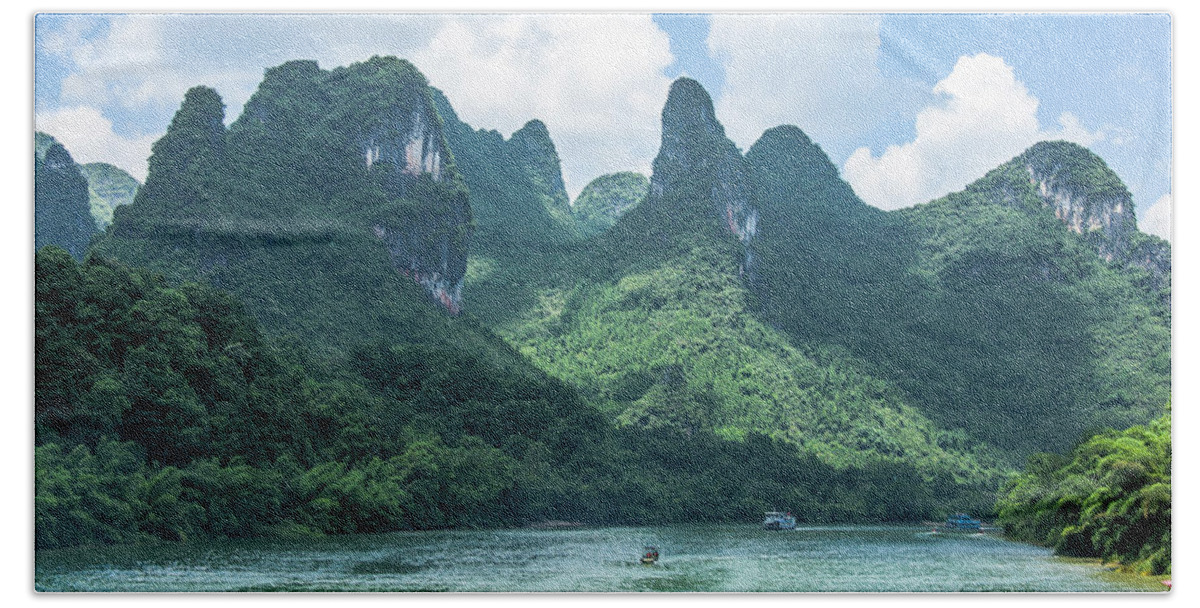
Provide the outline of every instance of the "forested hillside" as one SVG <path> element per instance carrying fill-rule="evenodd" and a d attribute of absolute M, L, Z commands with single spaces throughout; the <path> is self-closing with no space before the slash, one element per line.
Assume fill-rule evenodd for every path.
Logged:
<path fill-rule="evenodd" d="M 663 114 L 663 142 L 648 197 L 575 254 L 575 273 L 569 282 L 546 290 L 541 306 L 529 313 L 523 326 L 500 330 L 538 365 L 574 385 L 622 426 L 648 429 L 663 428 L 685 433 L 708 431 L 735 442 L 755 432 L 785 440 L 847 474 L 885 462 L 906 463 L 930 479 L 940 476 L 958 481 L 961 493 L 998 482 L 1004 467 L 988 447 L 967 441 L 965 435 L 940 429 L 909 404 L 898 387 L 871 375 L 864 364 L 843 349 L 792 343 L 787 336 L 759 320 L 753 275 L 762 269 L 754 233 L 762 224 L 749 192 L 750 169 L 716 122 L 706 93 L 693 82 L 683 81 L 674 87 Z"/>
<path fill-rule="evenodd" d="M 648 194 L 649 180 L 638 172 L 620 172 L 599 176 L 587 184 L 573 203 L 571 211 L 581 232 L 588 236 L 602 232 L 614 225 L 621 215 L 639 203 Z"/>
<path fill-rule="evenodd" d="M 1058 166 L 1083 166 L 1072 183 L 1060 172 L 1058 184 L 1098 184 L 1088 198 L 1076 195 L 1074 207 L 1093 205 L 1098 216 L 1106 206 L 1131 209 L 1129 198 L 1114 203 L 1101 187 L 1125 189 L 1100 159 L 1073 144 L 1041 144 L 959 192 L 915 208 L 886 213 L 860 203 L 821 151 L 796 129 L 769 130 L 747 155 L 755 169 L 761 212 L 759 280 L 754 284 L 765 317 L 799 341 L 838 345 L 871 362 L 877 373 L 901 386 L 919 409 L 939 423 L 1020 455 L 1047 449 L 1065 449 L 1085 431 L 1147 422 L 1168 395 L 1170 372 L 1169 249 L 1165 255 L 1167 272 L 1145 268 L 1149 247 L 1166 248 L 1164 242 L 1127 227 L 1120 237 L 1123 256 L 1141 250 L 1142 262 L 1113 259 L 1097 244 L 1101 230 L 1075 231 L 1030 179 L 1027 159 Z"/>
<path fill-rule="evenodd" d="M 508 140 L 441 117 L 443 102 L 406 61 L 379 58 L 326 72 L 311 62 L 292 62 L 270 70 L 243 113 L 227 130 L 220 96 L 203 86 L 190 90 L 166 135 L 155 144 L 147 181 L 87 253 L 40 246 L 36 261 L 36 538 L 38 548 L 129 542 L 520 525 L 549 520 L 634 524 L 692 521 L 741 521 L 783 504 L 815 522 L 915 520 L 940 511 L 948 499 L 963 508 L 987 509 L 1003 465 L 986 447 L 938 428 L 846 351 L 798 345 L 754 316 L 755 297 L 744 282 L 754 265 L 746 245 L 755 225 L 749 202 L 704 197 L 721 178 L 687 165 L 656 164 L 657 198 L 619 214 L 615 227 L 585 240 L 566 201 L 552 142 L 543 124 L 532 122 Z M 513 291 L 536 300 L 497 300 L 482 318 L 510 321 L 506 335 L 522 353 L 475 320 L 466 282 L 487 288 L 487 263 L 505 263 L 505 272 L 548 270 Z M 676 105 L 701 116 L 675 115 L 684 126 L 671 145 L 689 146 L 690 128 L 706 128 L 702 91 L 690 90 Z M 75 176 L 74 200 L 86 211 L 87 184 L 73 162 L 56 164 Z M 700 149 L 695 158 L 716 168 L 745 165 Z"/>
<path fill-rule="evenodd" d="M 166 135 L 155 144 L 148 178 L 133 204 L 117 208 L 113 224 L 96 247 L 96 254 L 160 272 L 173 281 L 201 280 L 238 295 L 271 336 L 291 335 L 309 341 L 314 350 L 336 358 L 363 341 L 450 344 L 488 356 L 500 366 L 513 360 L 506 347 L 487 332 L 437 310 L 459 311 L 468 240 L 472 229 L 467 193 L 444 141 L 423 77 L 406 61 L 380 58 L 325 72 L 313 62 L 293 62 L 271 69 L 241 116 L 226 131 L 221 100 L 210 88 L 191 89 Z"/>

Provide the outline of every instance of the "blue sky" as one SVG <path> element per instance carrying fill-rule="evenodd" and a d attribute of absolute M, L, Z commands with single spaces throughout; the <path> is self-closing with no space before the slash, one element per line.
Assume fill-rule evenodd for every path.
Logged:
<path fill-rule="evenodd" d="M 546 122 L 558 147 L 572 195 L 601 173 L 630 169 L 647 171 L 658 144 L 658 116 L 672 78 L 686 74 L 706 85 L 731 138 L 745 150 L 767 127 L 796 123 L 821 145 L 863 199 L 884 209 L 912 205 L 960 188 L 1041 138 L 1065 138 L 1084 144 L 1102 156 L 1132 190 L 1143 230 L 1169 235 L 1171 195 L 1171 19 L 1163 14 L 946 15 L 932 14 L 646 15 L 219 15 L 39 16 L 35 23 L 35 124 L 63 141 L 81 162 L 110 161 L 143 178 L 149 145 L 163 133 L 185 90 L 202 83 L 221 92 L 231 122 L 267 68 L 292 58 L 316 59 L 326 69 L 386 53 L 411 59 L 446 94 L 467 123 L 508 134 L 535 117 Z"/>

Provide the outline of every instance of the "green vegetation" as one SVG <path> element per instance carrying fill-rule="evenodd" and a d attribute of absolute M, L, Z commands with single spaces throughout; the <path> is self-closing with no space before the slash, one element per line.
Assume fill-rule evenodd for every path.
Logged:
<path fill-rule="evenodd" d="M 768 131 L 746 156 L 754 167 L 763 222 L 755 247 L 761 261 L 754 290 L 761 300 L 763 316 L 800 343 L 838 345 L 870 363 L 874 374 L 897 384 L 916 408 L 943 427 L 959 430 L 1013 454 L 1014 464 L 1032 452 L 1065 448 L 1086 430 L 1146 423 L 1169 394 L 1170 362 L 1169 307 L 1144 270 L 1102 261 L 1086 236 L 1070 233 L 1036 195 L 1021 157 L 992 172 L 963 191 L 914 208 L 885 213 L 860 203 L 819 148 L 795 128 L 782 127 Z M 1080 155 L 1078 146 L 1038 145 L 1036 162 L 1098 167 Z M 1080 169 L 1071 174 L 1090 180 Z M 1069 155 L 1055 161 L 1052 152 Z"/>
<path fill-rule="evenodd" d="M 1025 453 L 1049 448 L 1062 450 L 1087 429 L 1122 428 L 1149 421 L 1170 396 L 1170 300 L 1145 287 L 1144 270 L 1103 262 L 1084 236 L 1068 232 L 1049 210 L 1041 208 L 1022 165 L 1010 162 L 956 194 L 907 211 L 921 240 L 918 272 L 929 279 L 936 324 L 955 328 L 955 338 L 933 335 L 916 369 L 922 384 L 908 383 L 937 414 L 965 417 L 982 422 L 981 436 Z M 943 389 L 952 386 L 969 386 L 971 392 L 962 395 Z M 1004 416 L 1013 421 L 1038 420 L 1038 425 L 1004 422 Z"/>
<path fill-rule="evenodd" d="M 649 187 L 649 181 L 644 175 L 634 172 L 621 172 L 599 176 L 586 185 L 572 205 L 571 211 L 580 230 L 584 235 L 589 236 L 600 233 L 614 225 L 619 217 L 642 200 L 647 194 Z"/>
<path fill-rule="evenodd" d="M 1080 443 L 1066 456 L 1048 453 L 1031 456 L 1024 472 L 1006 485 L 996 507 L 1008 536 L 1052 547 L 1061 555 L 1096 557 L 1119 562 L 1136 571 L 1153 574 L 1171 574 L 1171 415 L 1166 414 L 1145 426 L 1135 426 L 1124 431 L 1104 431 Z"/>
<path fill-rule="evenodd" d="M 1079 195 L 1093 201 L 1115 198 L 1130 199 L 1130 193 L 1122 181 L 1106 164 L 1101 158 L 1080 145 L 1065 141 L 1049 141 L 1036 144 L 1016 159 L 1016 163 L 1028 165 L 1035 174 L 1043 176 L 1056 184 L 1070 189 Z"/>
<path fill-rule="evenodd" d="M 908 404 L 896 388 L 864 372 L 861 364 L 834 350 L 809 350 L 792 346 L 784 335 L 757 320 L 747 307 L 751 297 L 738 280 L 735 258 L 720 247 L 702 245 L 649 271 L 628 273 L 613 283 L 584 283 L 562 296 L 559 306 L 546 306 L 544 317 L 511 337 L 536 364 L 574 385 L 623 424 L 639 428 L 668 428 L 687 434 L 705 430 L 734 441 L 755 432 L 788 440 L 837 468 L 864 467 L 877 460 L 906 462 L 927 475 L 943 474 L 967 483 L 987 484 L 996 482 L 1004 469 L 986 450 L 972 455 L 961 436 L 942 432 Z"/>
<path fill-rule="evenodd" d="M 734 443 L 704 432 L 611 430 L 597 412 L 583 405 L 570 388 L 543 375 L 509 374 L 471 353 L 444 348 L 410 345 L 364 344 L 336 370 L 314 366 L 300 344 L 266 342 L 238 302 L 226 294 L 193 283 L 170 286 L 160 277 L 91 257 L 80 266 L 64 250 L 48 247 L 38 253 L 36 275 L 36 545 L 40 549 L 93 544 L 271 535 L 286 536 L 471 526 L 505 526 L 556 518 L 605 523 L 662 523 L 678 521 L 744 521 L 783 501 L 813 521 L 869 521 L 916 518 L 935 509 L 942 487 L 914 482 L 922 477 L 905 463 L 879 463 L 845 473 L 833 469 L 789 445 L 754 433 Z"/>
<path fill-rule="evenodd" d="M 537 305 L 546 288 L 560 282 L 558 274 L 571 271 L 563 264 L 564 252 L 577 247 L 580 235 L 570 211 L 556 151 L 545 125 L 532 120 L 506 140 L 496 131 L 474 129 L 459 119 L 444 94 L 432 88 L 433 98 L 444 123 L 445 136 L 470 193 L 471 209 L 477 225 L 470 246 L 464 296 L 469 312 L 491 328 L 509 324 Z"/>
<path fill-rule="evenodd" d="M 35 158 L 44 160 L 45 154 L 51 146 L 59 142 L 53 136 L 39 131 L 35 131 Z"/>
<path fill-rule="evenodd" d="M 81 266 L 53 246 L 37 253 L 36 332 L 37 547 L 144 540 L 366 531 L 477 525 L 511 525 L 538 516 L 522 508 L 528 501 L 519 484 L 538 467 L 564 476 L 586 452 L 580 444 L 596 434 L 600 421 L 566 388 L 527 368 L 528 375 L 508 374 L 471 354 L 446 348 L 410 346 L 363 346 L 343 369 L 317 372 L 300 345 L 273 346 L 264 341 L 238 302 L 226 294 L 190 282 L 172 288 L 161 277 L 127 269 L 92 256 Z"/>
<path fill-rule="evenodd" d="M 704 143 L 699 149 L 664 153 L 656 161 L 655 181 L 666 185 L 661 192 L 621 216 L 612 228 L 564 255 L 571 272 L 560 270 L 554 276 L 560 283 L 542 288 L 537 305 L 527 309 L 519 321 L 496 328 L 539 366 L 576 387 L 623 428 L 662 429 L 684 434 L 710 433 L 735 443 L 757 433 L 790 443 L 841 474 L 853 476 L 874 467 L 903 463 L 932 484 L 934 479 L 950 480 L 943 495 L 966 495 L 996 485 L 1007 468 L 988 448 L 969 441 L 963 433 L 942 431 L 909 404 L 895 385 L 873 376 L 862 362 L 841 349 L 795 343 L 756 317 L 757 299 L 745 286 L 747 247 L 731 234 L 726 220 L 728 190 L 717 186 L 725 172 L 746 176 L 746 169 L 732 144 L 711 123 L 711 105 L 705 106 L 702 91 L 674 89 L 663 119 L 680 130 L 664 129 L 664 145 L 687 146 L 693 137 Z M 696 116 L 673 116 L 673 111 Z"/>

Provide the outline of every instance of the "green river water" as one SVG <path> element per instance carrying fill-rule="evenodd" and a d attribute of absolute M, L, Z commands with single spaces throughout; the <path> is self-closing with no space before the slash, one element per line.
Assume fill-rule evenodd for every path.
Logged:
<path fill-rule="evenodd" d="M 753 525 L 683 525 L 679 526 L 537 530 L 444 531 L 342 536 L 300 541 L 261 540 L 41 551 L 36 556 L 35 587 L 42 591 L 190 592 L 195 591 L 491 591 L 495 592 L 570 591 L 603 592 L 783 592 L 1068 591 L 1091 592 L 1164 591 L 1157 579 L 1119 574 L 1091 562 L 1053 557 L 1049 550 L 981 534 L 932 534 L 927 528 L 907 526 L 818 526 L 770 532 Z M 647 567 L 636 562 L 644 545 L 656 545 L 662 554 L 658 564 Z"/>

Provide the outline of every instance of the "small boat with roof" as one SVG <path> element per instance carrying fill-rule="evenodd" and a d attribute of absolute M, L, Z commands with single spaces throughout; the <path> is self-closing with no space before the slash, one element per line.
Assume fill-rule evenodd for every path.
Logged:
<path fill-rule="evenodd" d="M 763 524 L 764 529 L 769 530 L 790 530 L 796 528 L 796 518 L 789 512 L 770 511 L 765 513 Z"/>
<path fill-rule="evenodd" d="M 949 516 L 944 523 L 938 523 L 926 522 L 933 527 L 933 533 L 970 533 L 975 534 L 1000 531 L 1000 528 L 985 525 L 981 520 L 975 519 L 964 513 L 954 513 Z"/>

